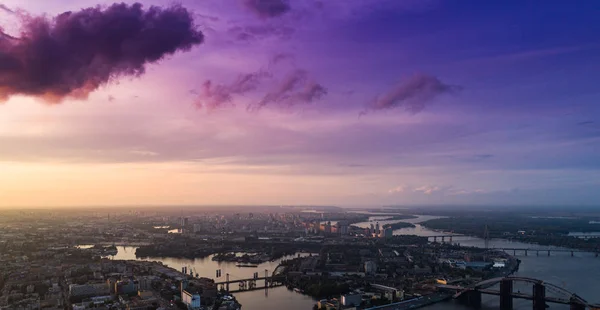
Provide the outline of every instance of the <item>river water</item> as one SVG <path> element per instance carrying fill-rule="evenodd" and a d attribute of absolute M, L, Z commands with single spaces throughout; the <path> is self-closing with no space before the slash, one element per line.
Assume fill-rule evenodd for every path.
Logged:
<path fill-rule="evenodd" d="M 537 256 L 535 252 L 525 256 L 523 252 L 517 253 L 517 257 L 522 260 L 519 271 L 514 275 L 539 279 L 559 286 L 577 294 L 590 302 L 600 303 L 600 259 L 589 253 L 575 253 L 573 258 L 569 252 L 561 253 L 553 252 L 549 258 L 546 251 Z M 215 278 L 216 281 L 223 280 L 226 273 L 230 273 L 231 279 L 252 277 L 255 271 L 264 276 L 265 268 L 270 274 L 278 265 L 280 260 L 260 264 L 258 268 L 237 268 L 234 263 L 212 261 L 210 257 L 199 259 L 154 258 L 145 260 L 160 261 L 169 266 L 180 270 L 184 266 L 203 277 Z M 263 290 L 239 293 L 234 294 L 245 310 L 285 308 L 287 310 L 310 310 L 316 302 L 311 298 L 289 290 L 285 287 L 280 287 L 263 291 Z M 416 219 L 400 220 L 415 224 L 416 228 L 406 228 L 395 230 L 394 235 L 409 235 L 430 236 L 446 234 L 428 229 L 418 223 L 438 217 L 432 216 L 420 216 Z M 534 245 L 498 239 L 493 239 L 488 242 L 488 248 L 539 248 Z M 485 243 L 483 239 L 465 236 L 453 237 L 453 242 L 466 246 L 484 247 Z M 473 310 L 452 301 L 421 308 L 428 310 Z M 140 259 L 135 257 L 135 247 L 118 246 L 118 253 L 113 259 Z M 353 224 L 360 227 L 368 227 L 378 221 L 382 225 L 399 221 L 384 221 L 390 216 L 375 216 L 370 218 L 371 221 Z M 483 309 L 499 309 L 498 297 L 483 295 Z M 532 309 L 531 301 L 514 300 L 514 310 Z M 530 286 L 515 286 L 515 290 L 526 292 L 531 290 Z M 568 306 L 549 304 L 550 309 L 568 309 Z M 223 277 L 216 279 L 215 275 L 217 269 L 221 269 Z M 554 296 L 549 291 L 546 296 Z"/>

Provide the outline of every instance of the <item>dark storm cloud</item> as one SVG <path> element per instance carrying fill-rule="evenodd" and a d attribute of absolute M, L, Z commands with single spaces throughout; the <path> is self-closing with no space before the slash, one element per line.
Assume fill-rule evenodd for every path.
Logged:
<path fill-rule="evenodd" d="M 242 4 L 249 10 L 256 15 L 261 18 L 271 18 L 275 17 L 280 16 L 288 12 L 291 8 L 288 0 L 241 0 Z"/>
<path fill-rule="evenodd" d="M 256 72 L 239 75 L 233 82 L 227 85 L 221 84 L 215 84 L 210 80 L 206 80 L 203 84 L 201 92 L 199 94 L 196 104 L 199 108 L 204 108 L 209 111 L 224 107 L 232 104 L 233 95 L 241 95 L 255 90 L 263 80 L 270 77 L 270 73 L 263 71 Z"/>
<path fill-rule="evenodd" d="M 184 7 L 177 5 L 164 8 L 152 6 L 144 10 L 141 4 L 137 3 L 132 5 L 122 4 L 114 4 L 105 8 L 98 7 L 84 9 L 77 12 L 65 12 L 52 19 L 44 17 L 26 17 L 22 25 L 22 37 L 15 39 L 0 39 L 0 100 L 5 100 L 14 95 L 20 94 L 38 97 L 50 102 L 59 102 L 66 97 L 85 98 L 98 87 L 122 76 L 139 76 L 144 73 L 146 64 L 157 62 L 166 56 L 179 51 L 186 51 L 203 42 L 203 35 L 196 27 L 191 13 Z"/>
<path fill-rule="evenodd" d="M 407 80 L 397 85 L 387 92 L 378 96 L 371 102 L 367 106 L 365 111 L 360 114 L 365 114 L 370 110 L 381 110 L 399 108 L 403 108 L 410 113 L 415 114 L 423 111 L 430 102 L 438 96 L 447 93 L 453 93 L 461 89 L 460 87 L 446 84 L 441 81 L 436 77 L 428 75 L 415 75 Z"/>
<path fill-rule="evenodd" d="M 274 90 L 266 94 L 257 104 L 249 105 L 247 110 L 257 110 L 270 104 L 276 104 L 282 106 L 291 106 L 302 103 L 310 103 L 319 100 L 327 94 L 327 89 L 323 86 L 310 79 L 306 71 L 298 69 L 288 74 L 274 89 Z"/>

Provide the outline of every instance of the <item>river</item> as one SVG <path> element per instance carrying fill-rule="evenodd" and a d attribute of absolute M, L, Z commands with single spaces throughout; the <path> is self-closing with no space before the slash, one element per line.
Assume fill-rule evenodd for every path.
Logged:
<path fill-rule="evenodd" d="M 589 253 L 575 253 L 574 258 L 568 253 L 553 252 L 549 258 L 546 253 L 537 257 L 533 252 L 527 256 L 516 254 L 522 260 L 519 270 L 515 275 L 540 279 L 562 287 L 577 294 L 590 302 L 600 303 L 600 294 L 598 294 L 598 282 L 600 278 L 600 259 Z M 290 291 L 285 287 L 269 289 L 267 293 L 263 290 L 239 293 L 234 293 L 244 310 L 286 308 L 286 310 L 311 310 L 315 302 L 312 298 Z M 279 265 L 279 260 L 260 264 L 258 268 L 237 268 L 234 263 L 212 261 L 210 257 L 199 259 L 154 258 L 145 260 L 160 261 L 169 266 L 179 270 L 183 267 L 187 267 L 203 277 L 215 278 L 215 271 L 221 268 L 223 276 L 216 280 L 222 280 L 227 272 L 231 278 L 250 278 L 255 271 L 262 275 L 266 268 L 270 273 Z M 429 236 L 445 234 L 422 227 L 420 222 L 439 217 L 431 216 L 420 216 L 416 219 L 385 221 L 390 216 L 374 216 L 369 219 L 379 221 L 380 225 L 402 221 L 413 223 L 417 227 L 394 230 L 395 235 L 409 235 Z M 498 239 L 493 239 L 488 242 L 488 247 L 527 248 L 538 247 L 534 245 Z M 462 236 L 453 238 L 453 242 L 466 246 L 485 247 L 485 240 L 475 237 Z M 428 310 L 473 310 L 450 301 L 421 308 Z M 135 259 L 135 247 L 117 246 L 118 252 L 113 259 Z M 483 295 L 483 309 L 498 309 L 498 297 Z M 515 310 L 532 309 L 531 301 L 514 300 Z M 549 304 L 551 309 L 568 309 L 568 306 Z M 353 224 L 360 227 L 369 227 L 372 221 Z M 516 286 L 514 290 L 529 291 L 530 287 L 520 287 Z"/>
<path fill-rule="evenodd" d="M 513 275 L 539 279 L 561 287 L 579 295 L 589 302 L 600 303 L 599 285 L 600 277 L 600 259 L 589 253 L 575 253 L 573 258 L 569 252 L 552 252 L 549 258 L 547 252 L 541 253 L 537 256 L 535 252 L 525 256 L 523 252 L 517 253 L 517 257 L 521 260 L 520 269 Z M 418 224 L 431 219 L 440 218 L 435 216 L 420 216 L 415 219 L 387 221 L 383 220 L 386 216 L 372 216 L 369 221 L 355 224 L 360 227 L 369 227 L 372 220 L 379 221 L 380 225 L 399 222 L 408 222 L 414 224 L 415 228 L 403 228 L 394 231 L 394 235 L 410 235 L 429 236 L 450 235 L 448 233 L 431 230 Z M 518 242 L 514 242 L 502 239 L 492 239 L 488 241 L 488 248 L 525 248 L 556 249 L 556 247 L 540 246 Z M 476 237 L 466 236 L 454 236 L 452 241 L 463 246 L 485 247 L 485 240 Z M 428 310 L 473 310 L 451 301 L 422 308 Z M 499 297 L 484 295 L 482 309 L 499 309 Z M 514 310 L 527 309 L 532 309 L 532 301 L 514 300 Z M 569 306 L 549 304 L 550 309 L 569 309 Z M 515 287 L 515 289 L 524 292 L 531 292 L 531 286 Z M 549 292 L 547 296 L 553 296 Z"/>

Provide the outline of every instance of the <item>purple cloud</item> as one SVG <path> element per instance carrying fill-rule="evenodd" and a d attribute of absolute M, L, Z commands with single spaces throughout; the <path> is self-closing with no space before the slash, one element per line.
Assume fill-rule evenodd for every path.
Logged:
<path fill-rule="evenodd" d="M 287 0 L 242 0 L 242 4 L 253 13 L 257 16 L 261 18 L 271 18 L 275 17 L 280 16 L 288 12 L 291 8 Z"/>
<path fill-rule="evenodd" d="M 295 29 L 291 27 L 283 25 L 268 25 L 257 25 L 239 26 L 231 27 L 228 31 L 231 36 L 237 41 L 246 41 L 263 40 L 269 38 L 274 38 L 283 40 L 287 40 L 291 38 L 295 31 Z"/>
<path fill-rule="evenodd" d="M 424 110 L 427 104 L 440 95 L 448 93 L 453 93 L 461 89 L 460 87 L 446 84 L 441 81 L 436 77 L 428 75 L 415 75 L 407 80 L 397 85 L 387 92 L 378 96 L 371 102 L 367 106 L 365 111 L 361 112 L 361 116 L 365 114 L 370 110 L 381 110 L 399 108 L 403 107 L 408 112 L 414 114 L 418 113 Z"/>
<path fill-rule="evenodd" d="M 269 72 L 261 71 L 239 75 L 230 85 L 218 84 L 213 84 L 211 80 L 206 80 L 203 84 L 202 91 L 199 95 L 196 104 L 199 108 L 204 108 L 208 111 L 210 111 L 224 107 L 231 104 L 233 95 L 241 95 L 255 90 L 265 78 L 269 78 L 271 75 Z"/>
<path fill-rule="evenodd" d="M 301 103 L 310 103 L 320 99 L 327 94 L 327 89 L 314 81 L 309 79 L 307 71 L 298 69 L 288 74 L 274 90 L 266 94 L 257 104 L 248 106 L 248 110 L 257 110 L 269 104 L 276 104 L 286 106 L 292 106 Z"/>
<path fill-rule="evenodd" d="M 271 59 L 269 63 L 269 66 L 272 67 L 278 64 L 287 60 L 293 62 L 295 58 L 294 57 L 293 55 L 285 53 L 276 53 Z"/>
<path fill-rule="evenodd" d="M 296 93 L 291 97 L 292 102 L 302 102 L 311 103 L 318 100 L 327 95 L 327 89 L 323 86 L 313 81 L 308 81 L 305 85 L 303 89 Z"/>
<path fill-rule="evenodd" d="M 0 100 L 6 100 L 11 96 L 19 94 L 37 97 L 51 103 L 58 103 L 66 97 L 85 98 L 100 86 L 123 76 L 139 76 L 145 73 L 145 64 L 156 62 L 178 51 L 186 51 L 203 42 L 204 36 L 196 27 L 191 13 L 184 7 L 177 5 L 164 8 L 152 6 L 144 10 L 141 4 L 114 4 L 106 8 L 97 7 L 84 9 L 77 12 L 65 12 L 52 19 L 44 17 L 25 17 L 22 26 L 22 37 L 15 39 L 0 39 Z M 7 38 L 6 34 L 2 33 L 2 37 Z"/>

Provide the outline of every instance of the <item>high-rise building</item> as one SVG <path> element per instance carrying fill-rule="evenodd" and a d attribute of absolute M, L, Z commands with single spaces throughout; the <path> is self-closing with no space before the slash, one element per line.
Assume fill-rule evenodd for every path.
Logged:
<path fill-rule="evenodd" d="M 325 228 L 324 232 L 327 233 L 331 233 L 332 231 L 331 223 L 332 222 L 328 221 L 325 226 Z"/>
<path fill-rule="evenodd" d="M 367 274 L 375 274 L 377 271 L 377 264 L 373 261 L 368 261 L 364 263 L 364 267 L 366 275 Z"/>
<path fill-rule="evenodd" d="M 382 235 L 386 238 L 390 238 L 393 237 L 393 229 L 390 227 L 384 229 L 384 234 Z"/>
<path fill-rule="evenodd" d="M 347 222 L 343 221 L 339 221 L 336 225 L 337 229 L 337 232 L 342 235 L 344 235 L 348 234 L 348 228 L 349 226 Z"/>

